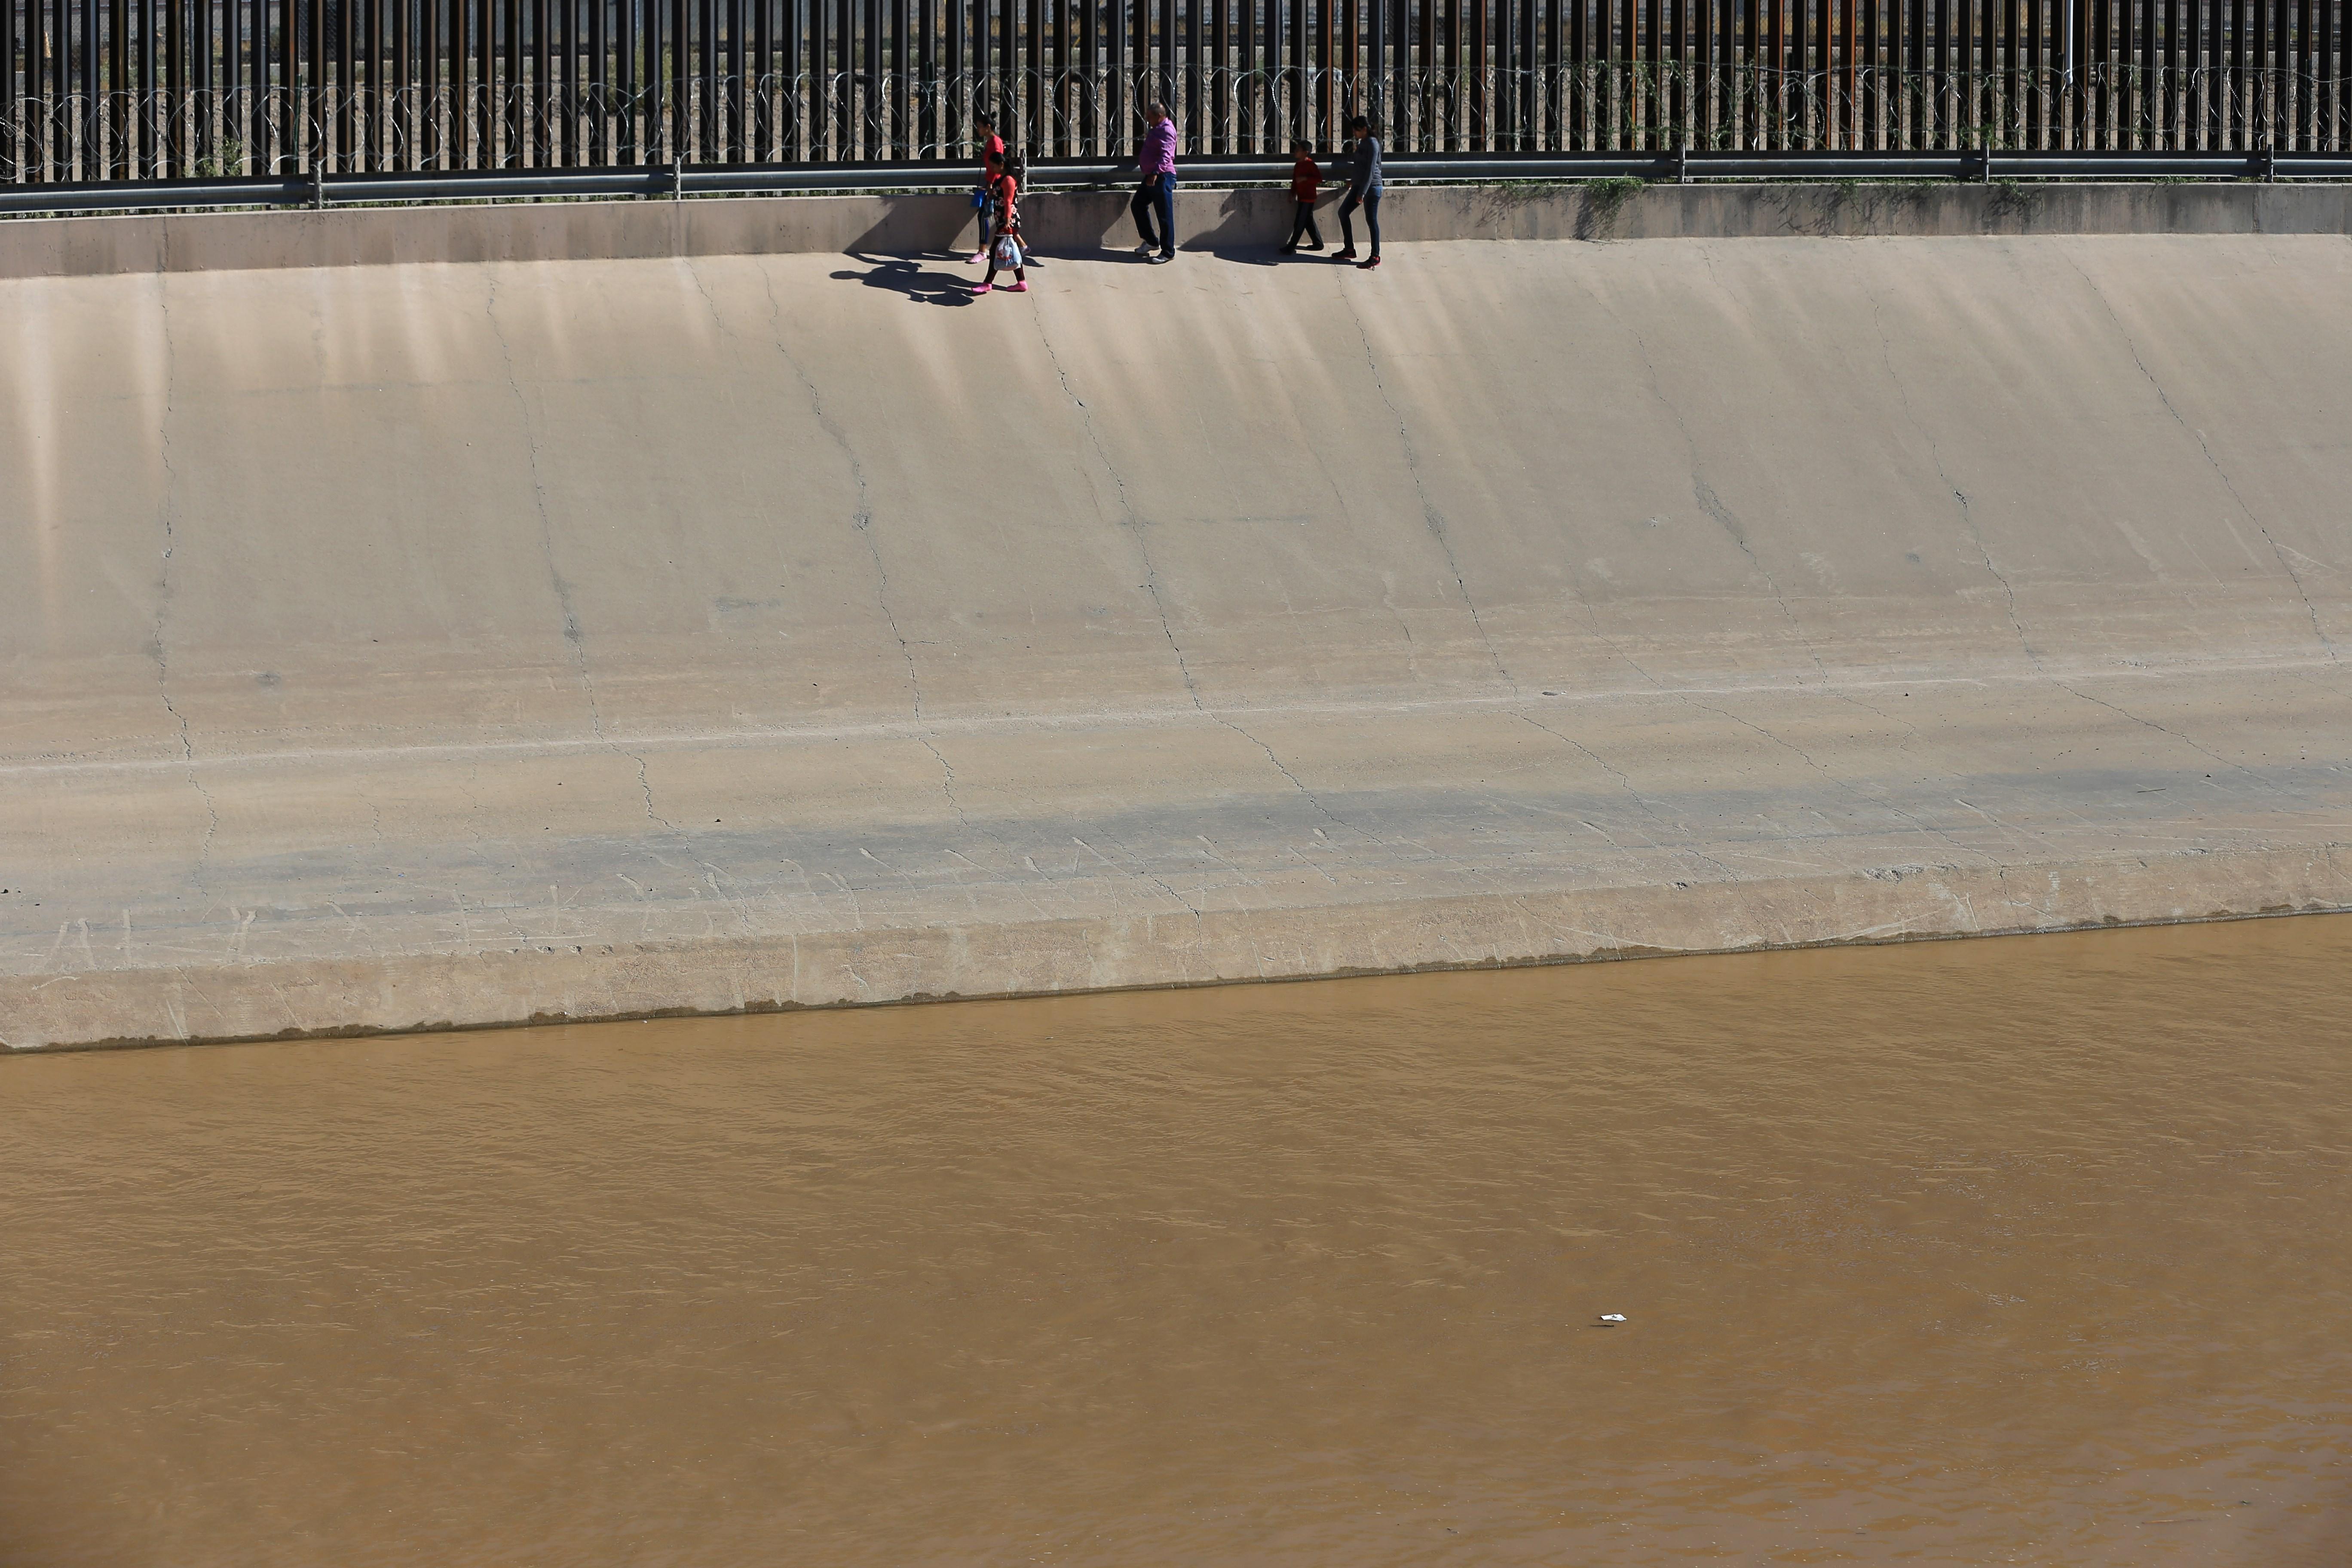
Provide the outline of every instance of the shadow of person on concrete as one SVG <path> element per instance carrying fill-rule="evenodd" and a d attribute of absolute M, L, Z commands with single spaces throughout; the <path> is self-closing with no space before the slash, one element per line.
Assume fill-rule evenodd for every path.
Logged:
<path fill-rule="evenodd" d="M 1288 191 L 1249 190 L 1222 192 L 1213 224 L 1197 228 L 1177 247 L 1184 253 L 1202 253 L 1226 263 L 1270 268 L 1298 258 L 1283 255 L 1279 248 L 1292 216 Z"/>
<path fill-rule="evenodd" d="M 972 301 L 971 286 L 980 279 L 977 268 L 969 276 L 933 268 L 924 258 L 871 256 L 851 252 L 848 258 L 868 268 L 865 271 L 843 270 L 829 274 L 833 279 L 858 282 L 867 287 L 898 292 L 914 303 L 953 306 L 966 305 Z"/>

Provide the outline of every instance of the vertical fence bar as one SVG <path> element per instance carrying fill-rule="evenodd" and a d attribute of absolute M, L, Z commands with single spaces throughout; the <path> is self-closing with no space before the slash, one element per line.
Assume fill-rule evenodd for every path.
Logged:
<path fill-rule="evenodd" d="M 2341 152 L 2352 147 L 2352 29 L 2346 26 L 2352 17 L 2340 15 L 2340 5 L 2331 3 L 2321 5 L 2322 39 L 2321 55 L 2332 75 L 2332 89 L 2328 93 L 2328 126 L 2322 144 L 2328 150 Z"/>
<path fill-rule="evenodd" d="M 1609 150 L 1630 150 L 1638 144 L 1639 102 L 1637 77 L 1640 34 L 1638 0 L 1619 0 L 1613 7 L 1601 1 L 1606 36 L 1599 68 L 1605 79 L 1607 132 L 1601 145 Z"/>
<path fill-rule="evenodd" d="M 419 169 L 423 137 L 417 87 L 419 80 L 418 37 L 421 26 L 420 7 L 429 9 L 435 0 L 393 0 L 394 11 L 391 122 L 396 163 L 393 166 L 406 170 Z"/>
<path fill-rule="evenodd" d="M 488 166 L 488 150 L 491 138 L 484 123 L 487 108 L 486 86 L 490 73 L 490 23 L 485 0 L 447 0 L 450 25 L 447 122 L 449 167 L 473 170 Z"/>
<path fill-rule="evenodd" d="M 2228 114 L 2224 145 L 2235 149 L 2247 148 L 2250 125 L 2247 118 L 2245 0 L 2223 0 L 2223 25 L 2227 33 L 2227 68 L 2224 74 L 2225 110 Z"/>
<path fill-rule="evenodd" d="M 135 8 L 136 59 L 133 86 L 138 168 L 144 178 L 166 177 L 169 172 L 163 155 L 163 121 L 162 99 L 162 20 L 172 0 L 139 0 Z M 240 120 L 239 144 L 251 152 L 254 133 Z M 255 95 L 245 88 L 243 115 L 250 117 Z M 252 0 L 257 11 L 263 0 Z M 231 0 L 232 5 L 243 5 L 246 0 Z"/>
<path fill-rule="evenodd" d="M 1488 0 L 1464 0 L 1468 8 L 1465 31 L 1466 77 L 1466 122 L 1464 144 L 1470 151 L 1486 151 L 1488 145 L 1491 127 L 1491 98 L 1488 76 L 1490 31 Z"/>
<path fill-rule="evenodd" d="M 2203 68 L 2200 143 L 2205 150 L 2221 150 L 2227 145 L 2228 68 L 2227 17 L 2223 0 L 2200 0 L 2203 36 Z"/>
<path fill-rule="evenodd" d="M 863 112 L 860 79 L 861 0 L 837 0 L 833 12 L 834 42 L 831 78 L 827 90 L 832 94 L 835 143 L 827 156 L 837 162 L 857 158 L 863 142 Z M 1005 126 L 1008 137 L 1013 128 Z"/>
<path fill-rule="evenodd" d="M 751 95 L 745 70 L 751 58 L 748 51 L 750 22 L 748 0 L 726 0 L 724 14 L 725 29 L 723 110 L 725 119 L 723 132 L 727 163 L 740 164 L 751 159 L 749 151 Z M 897 36 L 902 41 L 904 0 L 895 0 L 902 20 Z M 897 132 L 903 136 L 905 121 L 901 112 Z M 903 91 L 904 70 L 895 73 Z"/>
<path fill-rule="evenodd" d="M 679 107 L 679 130 L 685 140 L 687 163 L 713 163 L 723 160 L 722 132 L 725 118 L 724 89 L 720 78 L 721 18 L 716 0 L 695 0 L 684 8 L 682 30 L 677 43 L 684 66 L 686 98 Z"/>
<path fill-rule="evenodd" d="M 1811 36 L 1811 58 L 1802 61 L 1806 104 L 1806 127 L 1808 145 L 1825 148 L 1832 144 L 1834 115 L 1833 105 L 1834 5 L 1832 0 L 1811 0 L 1811 28 L 1805 27 L 1808 18 L 1801 6 L 1798 16 L 1798 28 L 1801 37 L 1809 30 Z"/>
<path fill-rule="evenodd" d="M 1740 146 L 1750 150 L 1763 147 L 1764 117 L 1763 103 L 1765 85 L 1760 69 L 1765 37 L 1760 13 L 1764 0 L 1730 0 L 1740 13 L 1741 36 L 1738 83 L 1740 92 L 1738 107 L 1741 126 L 1738 138 Z"/>
<path fill-rule="evenodd" d="M 321 170 L 327 163 L 328 108 L 323 92 L 329 61 L 328 16 L 325 0 L 292 0 L 301 22 L 301 51 L 304 61 L 297 95 L 298 133 L 301 146 L 303 168 L 307 171 Z"/>
<path fill-rule="evenodd" d="M 30 119 L 27 107 L 37 94 L 37 58 L 29 46 L 39 31 L 36 14 L 40 0 L 21 0 L 23 45 L 20 48 L 19 0 L 0 0 L 6 9 L 0 12 L 0 184 L 19 184 L 26 155 L 20 151 L 20 135 L 29 143 Z M 17 85 L 21 69 L 26 89 L 20 94 Z"/>
<path fill-rule="evenodd" d="M 609 42 L 607 13 L 613 0 L 566 0 L 567 42 L 564 77 L 567 83 L 568 129 L 571 163 L 579 166 L 600 165 L 607 162 L 604 105 L 606 84 L 605 49 Z"/>
<path fill-rule="evenodd" d="M 2279 41 L 2277 0 L 2250 0 L 2251 21 L 2250 57 L 2252 81 L 2250 107 L 2252 120 L 2250 147 L 2275 147 L 2275 57 Z"/>
<path fill-rule="evenodd" d="M 1513 53 L 1513 69 L 1507 96 L 1511 105 L 1511 139 L 1507 145 L 1514 150 L 1533 151 L 1542 146 L 1540 117 L 1539 16 L 1543 0 L 1517 0 Z"/>
<path fill-rule="evenodd" d="M 1313 117 L 1312 138 L 1321 146 L 1331 146 L 1336 141 L 1333 117 L 1337 106 L 1333 96 L 1331 76 L 1335 65 L 1332 7 L 1335 0 L 1314 0 L 1312 72 L 1314 83 L 1310 107 Z"/>
<path fill-rule="evenodd" d="M 2179 134 L 2182 120 L 2182 89 L 2184 85 L 2180 65 L 2183 19 L 2180 0 L 2150 0 L 2150 21 L 2154 55 L 2158 68 L 2157 79 L 2160 84 L 2154 114 L 2155 138 L 2152 145 L 2168 150 L 2177 150 L 2182 145 Z"/>
<path fill-rule="evenodd" d="M 195 78 L 199 173 L 217 173 L 223 168 L 223 138 L 228 127 L 222 110 L 222 96 L 227 63 L 221 51 L 223 15 L 215 0 L 186 0 L 196 13 L 194 42 L 197 52 Z"/>
<path fill-rule="evenodd" d="M 50 71 L 47 68 L 53 53 L 50 0 L 25 0 L 26 29 L 23 69 L 26 87 L 17 112 L 23 124 L 22 177 L 31 183 L 46 183 L 50 179 L 54 101 Z M 177 26 L 175 11 L 171 26 Z"/>
<path fill-rule="evenodd" d="M 1563 50 L 1566 42 L 1563 12 L 1567 0 L 1538 0 L 1541 11 L 1541 64 L 1534 81 L 1541 121 L 1539 145 L 1546 150 L 1563 150 L 1569 146 L 1563 74 Z"/>
<path fill-rule="evenodd" d="M 500 167 L 521 167 L 524 161 L 523 68 L 524 31 L 523 10 L 529 0 L 493 0 L 502 14 L 501 52 L 492 97 L 499 108 L 501 136 L 498 162 Z"/>
<path fill-rule="evenodd" d="M 2105 147 L 2111 121 L 2113 79 L 2107 58 L 2110 44 L 2108 0 L 2078 0 L 2085 47 L 2078 56 L 2078 84 L 2085 100 L 2087 131 L 2083 145 L 2087 151 Z"/>
<path fill-rule="evenodd" d="M 344 91 L 352 105 L 356 126 L 352 146 L 354 169 L 364 172 L 377 165 L 379 159 L 378 93 L 380 89 L 383 0 L 342 0 L 347 6 L 356 4 L 360 10 L 352 28 L 355 68 L 346 75 Z"/>
<path fill-rule="evenodd" d="M 1590 54 L 1589 0 L 1552 0 L 1556 16 L 1564 6 L 1566 15 L 1559 17 L 1562 37 L 1555 91 L 1560 122 L 1559 144 L 1566 150 L 1580 151 L 1588 147 L 1586 122 L 1588 100 L 1586 63 Z"/>
<path fill-rule="evenodd" d="M 2327 66 L 2319 52 L 2318 40 L 2322 14 L 2334 7 L 2335 0 L 2301 0 L 2292 6 L 2295 39 L 2292 69 L 2293 92 L 2292 139 L 2295 150 L 2315 151 L 2320 149 L 2319 131 L 2323 119 L 2320 108 L 2320 90 Z"/>
<path fill-rule="evenodd" d="M 2002 0 L 2003 97 L 2003 146 L 2024 147 L 2029 132 L 2028 85 L 2030 78 L 2025 67 L 2029 10 L 2022 0 Z"/>
<path fill-rule="evenodd" d="M 388 170 L 405 167 L 408 142 L 404 122 L 412 79 L 410 72 L 412 58 L 411 16 L 416 0 L 375 0 L 382 12 L 380 47 L 375 64 L 378 84 L 374 94 L 382 150 L 379 167 Z"/>
<path fill-rule="evenodd" d="M 1189 154 L 1196 155 L 1206 152 L 1203 120 L 1206 106 L 1202 89 L 1203 38 L 1202 27 L 1203 0 L 1182 0 L 1182 124 L 1183 146 Z M 1328 0 L 1322 0 L 1328 11 Z"/>
<path fill-rule="evenodd" d="M 2183 8 L 2188 16 L 2188 34 L 2179 44 L 2189 75 L 2189 100 L 2184 110 L 2189 121 L 2183 128 L 2183 145 L 2200 152 L 2213 145 L 2213 0 L 2183 0 Z"/>
<path fill-rule="evenodd" d="M 1707 129 L 1707 147 L 1734 148 L 1740 145 L 1740 121 L 1745 114 L 1745 95 L 1740 89 L 1740 15 L 1748 7 L 1738 0 L 1709 0 L 1715 10 L 1715 63 L 1712 68 L 1715 121 Z"/>
<path fill-rule="evenodd" d="M 2291 0 L 2263 0 L 2264 29 L 2268 47 L 2263 50 L 2266 81 L 2265 145 L 2275 150 L 2290 145 L 2294 50 L 2296 44 L 2293 33 L 2293 8 Z"/>
<path fill-rule="evenodd" d="M 939 91 L 937 38 L 938 0 L 919 0 L 914 23 L 917 121 L 913 129 L 916 157 L 936 157 L 941 154 L 939 133 L 938 101 Z M 1070 0 L 1083 16 L 1083 0 Z"/>
<path fill-rule="evenodd" d="M 104 136 L 98 165 L 103 178 L 126 179 L 132 174 L 133 132 L 131 112 L 131 81 L 130 65 L 131 11 L 126 0 L 110 0 L 104 18 L 105 33 L 98 52 L 103 56 L 106 88 L 103 113 L 97 119 Z"/>
<path fill-rule="evenodd" d="M 528 57 L 523 110 L 529 132 L 531 166 L 549 167 L 558 155 L 554 142 L 555 121 L 551 99 L 551 80 L 555 58 L 552 36 L 554 10 L 562 0 L 530 0 L 526 20 Z"/>
<path fill-rule="evenodd" d="M 1991 78 L 1989 68 L 1990 29 L 1992 9 L 1990 0 L 1961 0 L 1959 48 L 1961 146 L 1973 148 L 1990 145 L 1986 123 L 1988 89 Z"/>
<path fill-rule="evenodd" d="M 2169 0 L 2175 18 L 2167 54 L 2175 65 L 2179 86 L 2172 144 L 2185 151 L 2200 147 L 2202 120 L 2203 52 L 2202 0 Z"/>
<path fill-rule="evenodd" d="M 2340 31 L 2337 17 L 2340 0 L 2321 0 L 2317 7 L 2318 35 L 2316 51 L 2319 65 L 2315 84 L 2320 102 L 2314 145 L 2323 151 L 2341 150 L 2346 128 L 2343 115 L 2347 80 L 2352 75 L 2339 58 Z"/>
<path fill-rule="evenodd" d="M 1282 131 L 1286 149 L 1289 140 L 1309 136 L 1307 84 L 1308 62 L 1308 9 L 1311 0 L 1286 0 L 1282 44 L 1286 67 L 1277 79 L 1284 100 L 1284 121 Z"/>
<path fill-rule="evenodd" d="M 1105 63 L 1106 93 L 1102 112 L 1102 148 L 1105 155 L 1117 157 L 1128 147 L 1134 110 L 1131 66 L 1134 26 L 1128 0 L 1105 0 L 1105 33 L 1101 48 Z"/>
<path fill-rule="evenodd" d="M 1202 90 L 1206 99 L 1208 118 L 1206 147 L 1214 154 L 1228 154 L 1234 150 L 1232 134 L 1231 0 L 1211 0 L 1205 42 L 1206 79 Z"/>

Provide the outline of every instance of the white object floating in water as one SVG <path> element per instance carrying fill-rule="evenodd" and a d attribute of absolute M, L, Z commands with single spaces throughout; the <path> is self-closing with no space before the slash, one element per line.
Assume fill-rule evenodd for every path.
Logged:
<path fill-rule="evenodd" d="M 1601 1315 L 1599 1320 L 1601 1323 L 1613 1325 L 1624 1323 L 1627 1320 L 1625 1315 L 1618 1313 L 1608 1313 Z"/>

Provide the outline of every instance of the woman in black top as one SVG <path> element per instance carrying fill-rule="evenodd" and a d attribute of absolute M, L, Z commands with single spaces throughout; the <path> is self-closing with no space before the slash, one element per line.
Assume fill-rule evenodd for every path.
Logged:
<path fill-rule="evenodd" d="M 1349 130 L 1355 147 L 1347 194 L 1338 211 L 1344 245 L 1334 259 L 1344 262 L 1358 260 L 1350 218 L 1360 205 L 1364 211 L 1370 237 L 1370 256 L 1357 264 L 1364 270 L 1379 267 L 1381 260 L 1379 210 L 1382 184 L 1380 144 L 1366 116 L 1358 115 L 1349 121 Z"/>

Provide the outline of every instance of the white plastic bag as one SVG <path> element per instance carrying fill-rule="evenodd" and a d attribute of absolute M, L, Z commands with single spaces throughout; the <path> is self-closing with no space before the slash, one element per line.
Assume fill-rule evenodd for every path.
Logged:
<path fill-rule="evenodd" d="M 998 236 L 994 242 L 992 261 L 992 266 L 1001 269 L 1016 269 L 1024 266 L 1024 258 L 1017 237 L 1009 234 Z"/>

